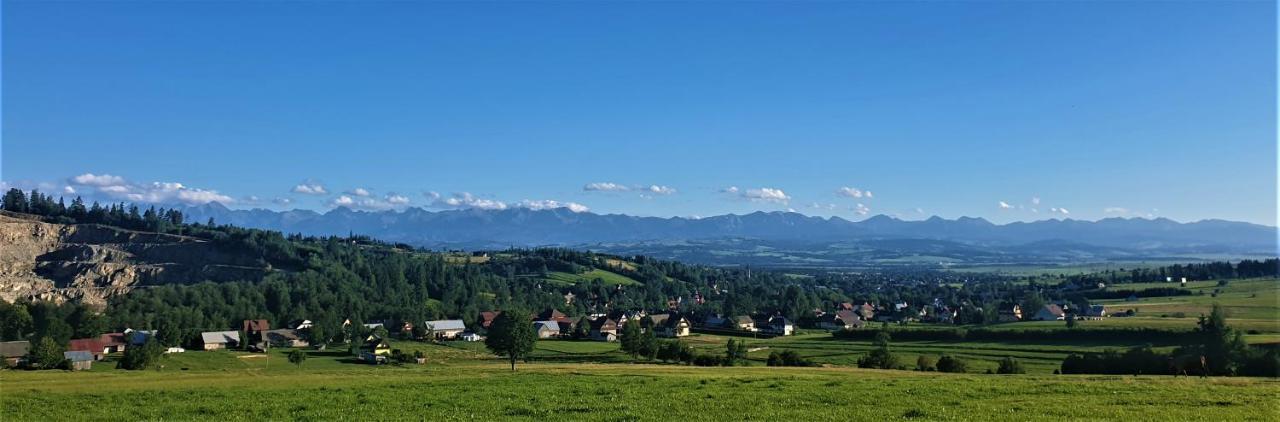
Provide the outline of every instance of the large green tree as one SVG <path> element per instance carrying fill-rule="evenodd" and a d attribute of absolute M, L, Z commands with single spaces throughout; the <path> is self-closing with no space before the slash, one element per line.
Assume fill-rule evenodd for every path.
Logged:
<path fill-rule="evenodd" d="M 643 341 L 642 337 L 641 328 L 639 322 L 636 318 L 632 318 L 625 323 L 619 337 L 620 347 L 623 352 L 631 355 L 633 359 L 637 359 L 641 351 L 641 345 Z"/>
<path fill-rule="evenodd" d="M 488 336 L 485 340 L 486 347 L 495 354 L 509 359 L 512 371 L 516 370 L 516 360 L 521 359 L 526 359 L 532 351 L 537 338 L 530 319 L 524 316 L 530 315 L 528 311 L 508 310 L 498 315 L 492 323 L 489 329 Z"/>

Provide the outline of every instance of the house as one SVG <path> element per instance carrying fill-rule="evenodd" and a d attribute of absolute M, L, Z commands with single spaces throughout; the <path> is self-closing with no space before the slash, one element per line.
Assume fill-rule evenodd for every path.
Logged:
<path fill-rule="evenodd" d="M 560 323 L 556 321 L 536 321 L 533 322 L 536 335 L 540 339 L 559 337 L 561 332 Z"/>
<path fill-rule="evenodd" d="M 762 331 L 766 333 L 782 336 L 794 335 L 794 324 L 786 318 L 781 316 L 776 316 L 769 319 L 768 324 Z"/>
<path fill-rule="evenodd" d="M 436 320 L 424 322 L 425 326 L 431 330 L 436 339 L 441 340 L 451 340 L 455 338 L 466 330 L 465 323 L 461 320 Z"/>
<path fill-rule="evenodd" d="M 297 330 L 303 330 L 311 328 L 313 325 L 313 321 L 306 319 L 302 319 L 298 320 L 294 320 L 289 322 L 288 327 Z"/>
<path fill-rule="evenodd" d="M 99 338 L 88 338 L 86 339 L 73 339 L 68 342 L 67 351 L 83 351 L 91 353 L 94 357 L 94 360 L 101 360 L 105 353 L 105 347 Z"/>
<path fill-rule="evenodd" d="M 104 347 L 104 353 L 110 354 L 122 352 L 126 349 L 127 345 L 126 337 L 124 333 L 108 333 L 100 336 L 99 339 Z"/>
<path fill-rule="evenodd" d="M 875 313 L 875 307 L 865 301 L 862 305 L 856 307 L 855 312 L 864 320 L 873 320 Z"/>
<path fill-rule="evenodd" d="M 842 302 L 836 304 L 835 309 L 838 311 L 844 310 L 848 311 L 852 311 L 855 309 L 853 304 L 849 302 Z"/>
<path fill-rule="evenodd" d="M 603 318 L 599 318 L 591 322 L 590 337 L 595 340 L 611 342 L 616 340 L 618 333 L 619 324 L 614 320 L 610 318 L 605 317 Z"/>
<path fill-rule="evenodd" d="M 63 353 L 64 358 L 69 362 L 71 370 L 86 370 L 91 369 L 92 363 L 96 360 L 93 354 L 87 351 L 67 351 Z"/>
<path fill-rule="evenodd" d="M 533 317 L 537 321 L 556 321 L 567 322 L 571 320 L 568 316 L 555 309 L 549 309 Z"/>
<path fill-rule="evenodd" d="M 998 310 L 998 322 L 1014 322 L 1022 320 L 1022 310 L 1019 304 L 1001 304 Z"/>
<path fill-rule="evenodd" d="M 689 335 L 691 325 L 687 319 L 678 315 L 667 314 L 667 318 L 662 318 L 662 322 L 653 326 L 656 336 L 660 337 L 673 338 L 683 337 Z"/>
<path fill-rule="evenodd" d="M 245 333 L 246 338 L 242 339 L 246 345 L 250 346 L 250 348 L 265 349 L 268 343 L 268 340 L 266 332 L 270 330 L 270 326 L 267 320 L 262 319 L 256 320 L 244 320 L 242 323 L 242 332 Z"/>
<path fill-rule="evenodd" d="M 738 330 L 745 331 L 754 332 L 758 331 L 755 321 L 749 316 L 744 315 L 740 315 L 733 318 L 733 327 Z"/>
<path fill-rule="evenodd" d="M 12 341 L 8 342 L 0 342 L 0 358 L 3 358 L 6 367 L 16 367 L 25 362 L 26 357 L 29 352 L 30 344 L 28 341 Z"/>
<path fill-rule="evenodd" d="M 1064 320 L 1065 316 L 1065 313 L 1061 306 L 1054 304 L 1046 304 L 1032 318 L 1032 320 L 1044 321 L 1059 320 Z"/>
<path fill-rule="evenodd" d="M 207 351 L 240 347 L 241 341 L 239 332 L 235 331 L 219 331 L 217 332 L 202 332 L 201 337 L 203 345 L 203 349 Z"/>
<path fill-rule="evenodd" d="M 1106 310 L 1104 305 L 1093 305 L 1085 309 L 1083 313 L 1082 317 L 1086 319 L 1093 319 L 1098 320 L 1103 319 L 1106 315 Z"/>
<path fill-rule="evenodd" d="M 831 330 L 843 330 L 859 328 L 865 325 L 865 321 L 858 317 L 856 313 L 850 310 L 841 310 L 834 313 L 825 315 L 820 318 L 817 325 L 820 328 Z"/>
<path fill-rule="evenodd" d="M 270 330 L 266 332 L 269 344 L 274 347 L 303 348 L 308 347 L 309 343 L 306 339 L 302 337 L 299 331 L 294 329 L 278 329 L 274 330 Z"/>
<path fill-rule="evenodd" d="M 377 364 L 387 362 L 386 356 L 391 354 L 390 344 L 384 339 L 374 336 L 370 336 L 361 347 L 360 352 L 361 359 L 369 363 Z"/>

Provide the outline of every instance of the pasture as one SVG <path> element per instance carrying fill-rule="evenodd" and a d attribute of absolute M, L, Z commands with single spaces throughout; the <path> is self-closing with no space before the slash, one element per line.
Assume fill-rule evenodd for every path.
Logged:
<path fill-rule="evenodd" d="M 358 419 L 469 420 L 836 420 L 1019 418 L 1168 420 L 1193 418 L 1209 420 L 1270 420 L 1277 413 L 1280 382 L 1269 379 L 947 374 L 868 370 L 849 368 L 694 367 L 667 365 L 531 363 L 509 372 L 501 361 L 481 355 L 459 360 L 459 349 L 424 344 L 433 360 L 426 365 L 374 366 L 343 362 L 342 358 L 317 354 L 301 366 L 286 363 L 280 354 L 244 367 L 193 367 L 180 371 L 170 362 L 163 370 L 67 372 L 63 371 L 0 371 L 0 420 L 101 420 L 118 418 L 125 410 L 131 419 L 314 420 Z M 217 366 L 238 357 L 230 352 L 191 352 L 181 358 Z"/>

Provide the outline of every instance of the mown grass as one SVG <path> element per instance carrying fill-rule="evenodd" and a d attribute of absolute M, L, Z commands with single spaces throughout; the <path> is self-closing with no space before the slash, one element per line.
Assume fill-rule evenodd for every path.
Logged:
<path fill-rule="evenodd" d="M 551 272 L 543 279 L 556 284 L 569 285 L 583 283 L 588 283 L 598 278 L 602 280 L 605 285 L 638 285 L 642 283 L 630 278 L 619 274 L 604 270 L 598 269 L 594 269 L 580 274 L 575 274 L 564 272 Z"/>
<path fill-rule="evenodd" d="M 1264 379 L 1091 376 L 1029 376 L 963 375 L 840 368 L 698 367 L 619 364 L 526 364 L 513 373 L 493 358 L 468 363 L 374 367 L 354 364 L 339 368 L 310 368 L 311 361 L 299 368 L 273 368 L 269 370 L 96 372 L 80 373 L 53 371 L 0 373 L 0 420 L 107 420 L 127 415 L 129 419 L 154 420 L 224 419 L 229 420 L 475 420 L 794 420 L 973 419 L 1012 418 L 1170 420 L 1274 420 L 1280 383 Z"/>

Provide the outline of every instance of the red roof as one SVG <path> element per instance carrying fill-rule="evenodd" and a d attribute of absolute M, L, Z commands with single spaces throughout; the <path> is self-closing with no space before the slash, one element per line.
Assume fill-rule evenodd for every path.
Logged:
<path fill-rule="evenodd" d="M 481 322 L 481 326 L 485 328 L 489 328 L 493 321 L 501 312 L 485 311 L 480 313 Z"/>
<path fill-rule="evenodd" d="M 242 326 L 242 331 L 249 332 L 266 331 L 270 330 L 270 327 L 268 321 L 264 319 L 260 319 L 256 320 L 244 320 Z"/>
<path fill-rule="evenodd" d="M 86 339 L 73 339 L 69 341 L 67 348 L 68 351 L 88 351 L 95 354 L 101 354 L 104 350 L 105 347 L 101 339 L 93 338 Z"/>

